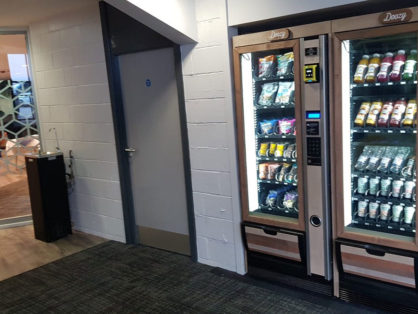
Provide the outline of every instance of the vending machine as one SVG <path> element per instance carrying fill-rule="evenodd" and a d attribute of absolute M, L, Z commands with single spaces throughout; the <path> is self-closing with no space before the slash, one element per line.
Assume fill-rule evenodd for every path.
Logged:
<path fill-rule="evenodd" d="M 236 115 L 238 138 L 242 216 L 242 234 L 246 248 L 248 274 L 260 276 L 332 295 L 332 271 L 331 228 L 329 184 L 328 103 L 329 73 L 328 66 L 330 22 L 307 25 L 233 37 L 236 98 Z"/>
<path fill-rule="evenodd" d="M 335 245 L 340 297 L 348 301 L 355 301 L 397 311 L 414 311 L 418 309 L 417 287 L 418 265 L 418 240 L 416 232 L 416 184 L 417 122 L 416 118 L 417 104 L 417 67 L 418 7 L 332 21 L 334 36 L 334 88 L 332 129 L 333 139 L 333 203 L 335 207 L 337 239 Z"/>

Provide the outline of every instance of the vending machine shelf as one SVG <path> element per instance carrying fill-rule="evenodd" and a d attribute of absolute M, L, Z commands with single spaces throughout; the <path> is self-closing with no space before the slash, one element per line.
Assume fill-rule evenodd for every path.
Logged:
<path fill-rule="evenodd" d="M 366 133 L 376 134 L 380 134 L 384 135 L 391 134 L 416 134 L 417 130 L 413 128 L 393 128 L 373 127 L 355 127 L 351 129 L 351 133 L 361 133 L 368 134 Z"/>
<path fill-rule="evenodd" d="M 262 77 L 260 78 L 256 76 L 253 77 L 253 81 L 256 83 L 261 83 L 259 82 L 265 83 L 263 82 L 286 81 L 294 81 L 294 75 L 288 75 L 286 76 L 276 76 Z"/>
<path fill-rule="evenodd" d="M 266 112 L 271 110 L 274 111 L 280 109 L 293 109 L 295 108 L 295 104 L 293 103 L 289 103 L 291 104 L 275 104 L 267 106 L 263 106 L 257 105 L 254 106 L 256 111 L 261 112 Z"/>
<path fill-rule="evenodd" d="M 353 83 L 349 86 L 352 88 L 360 88 L 379 87 L 393 86 L 412 85 L 417 85 L 417 81 L 415 80 L 411 81 L 407 81 L 391 82 L 384 82 L 380 83 L 378 82 L 374 83 L 370 83 L 358 84 Z"/>
<path fill-rule="evenodd" d="M 296 138 L 296 136 L 294 135 L 288 135 L 270 134 L 267 135 L 257 134 L 257 138 L 262 139 L 290 139 L 295 140 Z"/>
<path fill-rule="evenodd" d="M 287 182 L 282 182 L 275 180 L 263 180 L 259 179 L 258 181 L 259 183 L 272 184 L 278 185 L 293 186 L 297 186 L 297 183 Z"/>
<path fill-rule="evenodd" d="M 297 160 L 292 158 L 276 157 L 257 157 L 257 160 L 260 162 L 267 162 L 271 161 L 284 162 L 293 162 L 293 163 L 297 162 Z"/>

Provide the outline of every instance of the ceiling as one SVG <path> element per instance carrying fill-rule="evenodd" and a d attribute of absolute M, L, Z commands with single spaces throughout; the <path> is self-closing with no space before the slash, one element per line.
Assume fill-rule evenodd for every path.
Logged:
<path fill-rule="evenodd" d="M 0 0 L 0 28 L 5 27 L 27 26 L 32 22 L 37 21 L 62 12 L 74 10 L 93 2 L 97 2 L 99 0 Z"/>

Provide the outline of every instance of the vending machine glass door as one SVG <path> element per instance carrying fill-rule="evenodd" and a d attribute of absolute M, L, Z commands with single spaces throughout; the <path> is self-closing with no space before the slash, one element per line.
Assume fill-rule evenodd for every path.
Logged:
<path fill-rule="evenodd" d="M 300 147 L 300 141 L 299 66 L 299 41 L 290 41 L 235 49 L 235 62 L 238 63 L 240 88 L 237 88 L 237 110 L 240 153 L 241 181 L 245 187 L 242 195 L 244 220 L 303 230 L 303 203 L 301 199 L 300 186 L 302 181 Z"/>
<path fill-rule="evenodd" d="M 343 224 L 341 232 L 367 236 L 377 243 L 395 246 L 397 242 L 410 242 L 405 248 L 413 248 L 415 244 L 416 222 L 415 216 L 416 202 L 416 121 L 417 75 L 416 71 L 417 55 L 417 32 L 391 34 L 389 29 L 389 34 L 384 36 L 378 34 L 374 37 L 364 38 L 364 33 L 340 34 L 339 39 L 341 82 L 340 90 L 341 100 L 340 110 L 342 137 L 342 157 L 340 173 L 343 189 L 342 205 L 344 213 L 339 219 Z"/>

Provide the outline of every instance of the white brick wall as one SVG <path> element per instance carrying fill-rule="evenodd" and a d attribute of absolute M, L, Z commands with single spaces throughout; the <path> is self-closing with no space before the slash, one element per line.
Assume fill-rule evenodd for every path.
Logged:
<path fill-rule="evenodd" d="M 68 150 L 72 148 L 75 159 L 74 169 L 76 176 L 74 192 L 70 196 L 70 207 L 74 228 L 110 239 L 125 242 L 125 237 L 122 213 L 122 207 L 111 110 L 109 96 L 98 3 L 78 11 L 50 18 L 30 25 L 29 34 L 37 99 L 43 144 L 45 150 L 52 150 L 56 147 L 55 135 L 47 131 L 52 127 L 56 128 L 62 151 L 68 156 Z"/>
<path fill-rule="evenodd" d="M 244 250 L 242 245 L 240 229 L 241 215 L 240 211 L 235 136 L 235 129 L 232 90 L 232 69 L 230 55 L 230 38 L 228 34 L 226 11 L 226 0 L 196 0 L 196 13 L 198 29 L 198 44 L 194 46 L 190 45 L 182 46 L 183 71 L 189 139 L 194 203 L 196 224 L 198 255 L 199 262 L 220 267 L 241 273 L 245 272 Z"/>

